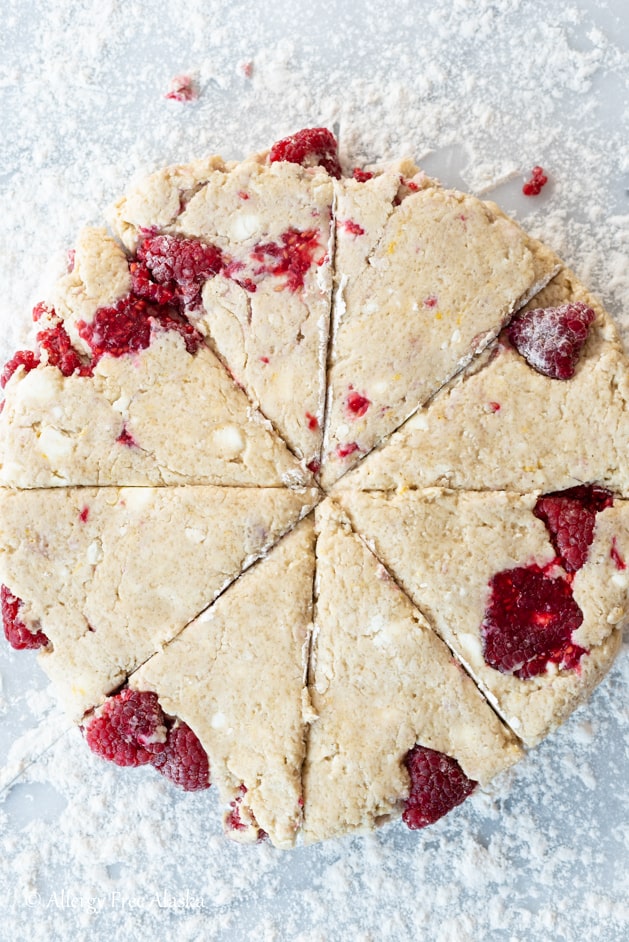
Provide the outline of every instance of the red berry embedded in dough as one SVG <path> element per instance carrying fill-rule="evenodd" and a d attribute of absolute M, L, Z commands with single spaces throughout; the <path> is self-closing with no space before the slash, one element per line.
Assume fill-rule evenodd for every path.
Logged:
<path fill-rule="evenodd" d="M 535 370 L 553 379 L 567 380 L 573 376 L 583 346 L 587 339 L 589 328 L 595 317 L 595 312 L 580 301 L 553 308 L 530 310 L 516 316 L 507 329 L 508 337 L 515 348 Z"/>
<path fill-rule="evenodd" d="M 138 295 L 159 304 L 164 304 L 176 299 L 187 307 L 199 305 L 202 288 L 206 281 L 218 274 L 223 265 L 223 255 L 216 246 L 195 240 L 168 235 L 153 235 L 143 240 L 138 247 L 136 262 L 131 264 L 132 280 L 132 290 Z"/>
<path fill-rule="evenodd" d="M 0 601 L 5 637 L 11 646 L 16 650 L 35 649 L 47 645 L 49 640 L 43 631 L 32 632 L 21 619 L 20 614 L 23 604 L 22 600 L 13 594 L 5 584 L 0 587 Z"/>
<path fill-rule="evenodd" d="M 287 275 L 286 285 L 291 291 L 295 292 L 304 286 L 304 279 L 307 272 L 314 263 L 319 264 L 319 259 L 315 258 L 317 251 L 322 249 L 319 242 L 319 231 L 315 229 L 301 231 L 291 228 L 282 234 L 280 243 L 263 243 L 256 245 L 251 254 L 252 259 L 259 263 L 259 267 L 255 270 L 254 275 L 270 274 L 274 276 Z"/>
<path fill-rule="evenodd" d="M 91 348 L 95 362 L 105 355 L 116 357 L 139 351 L 148 347 L 154 330 L 176 331 L 183 337 L 188 353 L 193 355 L 204 342 L 201 334 L 172 307 L 154 304 L 131 294 L 120 300 L 113 308 L 100 308 L 96 313 L 91 323 L 78 322 L 79 334 Z"/>
<path fill-rule="evenodd" d="M 150 763 L 165 749 L 167 734 L 165 718 L 155 693 L 137 691 L 126 688 L 118 694 L 109 698 L 85 728 L 85 738 L 91 749 L 98 755 L 121 766 L 134 767 Z"/>
<path fill-rule="evenodd" d="M 22 350 L 16 352 L 12 358 L 5 364 L 0 377 L 0 387 L 4 388 L 13 375 L 20 367 L 27 373 L 39 366 L 40 360 L 35 352 L 28 350 Z"/>
<path fill-rule="evenodd" d="M 596 514 L 613 504 L 613 495 L 607 489 L 594 485 L 582 485 L 559 492 L 542 496 L 538 499 L 533 512 L 540 519 L 544 522 L 549 532 L 551 541 L 565 569 L 569 572 L 575 572 L 583 566 L 587 558 L 589 547 L 593 543 Z"/>
<path fill-rule="evenodd" d="M 552 578 L 535 564 L 499 572 L 489 582 L 490 596 L 481 628 L 484 658 L 487 664 L 503 673 L 512 673 L 523 680 L 544 672 L 550 663 L 565 669 L 574 669 L 578 666 L 581 656 L 587 652 L 572 642 L 572 634 L 582 625 L 583 613 L 573 597 L 570 583 L 562 577 Z"/>
<path fill-rule="evenodd" d="M 64 376 L 68 377 L 74 374 L 81 376 L 92 376 L 92 365 L 85 362 L 77 350 L 73 347 L 70 338 L 61 322 L 52 327 L 41 331 L 37 334 L 37 341 L 41 350 L 46 351 L 49 365 L 57 367 Z"/>
<path fill-rule="evenodd" d="M 354 442 L 349 443 L 339 444 L 336 449 L 336 453 L 338 458 L 343 459 L 350 456 L 359 450 L 358 444 Z"/>
<path fill-rule="evenodd" d="M 364 234 L 365 230 L 362 226 L 353 220 L 346 220 L 338 223 L 338 225 L 344 229 L 347 233 L 356 237 Z"/>
<path fill-rule="evenodd" d="M 201 790 L 210 787 L 210 774 L 208 757 L 199 740 L 193 731 L 186 723 L 180 722 L 170 729 L 164 749 L 151 760 L 153 766 L 173 783 L 187 791 Z"/>
<path fill-rule="evenodd" d="M 474 790 L 477 783 L 466 776 L 456 759 L 437 751 L 417 744 L 406 756 L 404 761 L 410 777 L 411 786 L 409 795 L 405 803 L 402 819 L 410 829 L 420 829 L 435 822 L 464 801 Z"/>
<path fill-rule="evenodd" d="M 627 569 L 627 563 L 618 549 L 616 536 L 613 536 L 610 552 L 610 557 L 618 570 L 623 570 Z"/>
<path fill-rule="evenodd" d="M 522 186 L 522 191 L 525 195 L 530 196 L 539 195 L 543 186 L 547 183 L 548 179 L 542 167 L 537 165 L 532 169 L 531 179 Z"/>
<path fill-rule="evenodd" d="M 313 128 L 302 130 L 293 135 L 279 141 L 272 146 L 269 155 L 269 162 L 284 161 L 299 164 L 305 167 L 322 166 L 332 177 L 341 178 L 341 168 L 338 156 L 338 144 L 333 134 L 327 128 Z"/>
<path fill-rule="evenodd" d="M 353 169 L 352 177 L 358 182 L 363 183 L 373 178 L 374 174 L 372 172 L 366 171 L 357 167 Z"/>
<path fill-rule="evenodd" d="M 348 395 L 346 401 L 347 408 L 350 413 L 357 418 L 365 415 L 371 403 L 369 399 L 355 391 L 351 391 Z"/>

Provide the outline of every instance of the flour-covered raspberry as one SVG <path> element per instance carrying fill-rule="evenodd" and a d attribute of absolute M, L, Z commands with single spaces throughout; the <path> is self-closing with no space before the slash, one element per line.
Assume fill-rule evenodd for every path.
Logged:
<path fill-rule="evenodd" d="M 201 291 L 206 281 L 218 274 L 223 265 L 223 255 L 218 247 L 197 240 L 168 235 L 156 235 L 145 238 L 140 244 L 137 251 L 137 259 L 131 266 L 133 292 L 143 297 L 161 304 L 179 299 L 184 306 L 194 306 L 200 303 Z"/>
<path fill-rule="evenodd" d="M 117 695 L 110 697 L 85 727 L 85 738 L 91 749 L 98 755 L 121 766 L 138 766 L 150 763 L 165 749 L 167 734 L 166 722 L 156 694 L 152 692 L 141 692 L 126 688 Z"/>
<path fill-rule="evenodd" d="M 551 308 L 530 310 L 515 316 L 508 329 L 508 337 L 515 348 L 535 370 L 553 379 L 566 380 L 572 378 L 583 346 L 586 342 L 590 326 L 596 317 L 594 311 L 581 302 L 574 302 Z"/>
<path fill-rule="evenodd" d="M 210 787 L 210 773 L 208 757 L 196 735 L 186 723 L 178 722 L 168 733 L 164 749 L 151 760 L 153 766 L 173 783 L 187 791 L 201 790 Z"/>
<path fill-rule="evenodd" d="M 4 388 L 9 380 L 20 367 L 27 373 L 36 368 L 40 364 L 40 359 L 34 351 L 28 350 L 21 350 L 16 352 L 12 358 L 5 363 L 0 378 L 0 387 Z"/>
<path fill-rule="evenodd" d="M 405 763 L 411 782 L 410 793 L 405 803 L 402 817 L 409 829 L 420 829 L 435 822 L 465 800 L 474 790 L 477 784 L 466 776 L 456 759 L 437 751 L 417 744 L 406 756 Z"/>

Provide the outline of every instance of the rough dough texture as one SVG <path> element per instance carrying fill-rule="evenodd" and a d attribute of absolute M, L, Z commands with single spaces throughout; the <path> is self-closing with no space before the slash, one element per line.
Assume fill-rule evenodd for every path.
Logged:
<path fill-rule="evenodd" d="M 230 828 L 230 836 L 241 841 L 256 841 L 261 827 L 277 847 L 292 847 L 302 818 L 301 771 L 305 753 L 306 724 L 310 717 L 305 679 L 312 615 L 312 591 L 314 572 L 314 524 L 311 516 L 304 520 L 161 652 L 154 656 L 130 679 L 134 689 L 155 691 L 165 712 L 183 719 L 196 733 L 208 755 L 212 782 L 218 787 L 222 803 L 237 808 L 242 830 Z M 230 810 L 224 816 L 229 827 Z"/>
<path fill-rule="evenodd" d="M 437 485 L 474 490 L 503 489 L 525 493 L 533 490 L 554 491 L 585 482 L 597 482 L 624 495 L 629 494 L 629 368 L 614 325 L 601 306 L 568 269 L 563 271 L 527 305 L 527 309 L 559 306 L 567 301 L 581 301 L 597 313 L 571 381 L 554 380 L 536 372 L 510 344 L 499 342 L 473 369 L 463 374 L 412 417 L 382 448 L 369 455 L 361 466 L 338 482 L 338 489 L 379 490 Z"/>
<path fill-rule="evenodd" d="M 39 657 L 72 717 L 81 722 L 124 684 L 157 693 L 168 716 L 189 724 L 206 749 L 231 836 L 248 842 L 266 833 L 277 847 L 291 847 L 301 830 L 307 842 L 370 828 L 399 813 L 410 788 L 404 757 L 418 743 L 455 758 L 469 778 L 485 783 L 521 755 L 515 738 L 534 745 L 584 700 L 616 656 L 629 602 L 628 366 L 611 319 L 557 258 L 492 204 L 441 187 L 406 159 L 337 181 L 320 167 L 271 160 L 271 151 L 234 164 L 214 157 L 160 170 L 129 191 L 110 212 L 118 242 L 101 229 L 85 229 L 47 305 L 36 308 L 37 348 L 19 353 L 4 370 L 5 399 L 0 417 L 0 576 L 7 637 L 17 646 L 49 638 Z M 532 513 L 537 496 L 584 482 L 613 489 L 614 505 L 598 513 L 585 565 L 565 580 L 584 619 L 569 641 L 587 650 L 574 670 L 553 667 L 527 680 L 490 668 L 483 658 L 482 624 L 494 575 L 510 567 L 558 566 L 545 524 Z M 520 307 L 554 307 L 567 300 L 584 302 L 597 312 L 573 379 L 559 382 L 534 372 L 499 332 Z M 312 165 L 328 132 L 303 135 L 291 155 Z"/>
<path fill-rule="evenodd" d="M 112 225 L 130 249 L 138 245 L 138 227 L 196 238 L 219 247 L 229 263 L 228 274 L 223 271 L 206 282 L 203 292 L 203 306 L 190 316 L 237 379 L 297 455 L 310 464 L 320 460 L 325 394 L 325 373 L 332 280 L 333 232 L 331 222 L 333 192 L 331 179 L 320 167 L 307 168 L 284 162 L 268 164 L 262 155 L 227 167 L 217 159 L 212 169 L 205 163 L 159 171 L 120 201 L 112 212 Z M 305 271 L 292 282 L 295 272 L 273 275 L 265 270 L 279 262 L 272 252 L 285 251 L 299 239 L 299 233 L 309 234 L 304 243 Z"/>
<path fill-rule="evenodd" d="M 275 486 L 306 483 L 309 476 L 233 381 L 211 350 L 203 344 L 194 355 L 188 352 L 183 337 L 175 331 L 154 330 L 149 347 L 131 355 L 102 357 L 94 367 L 93 376 L 63 375 L 59 369 L 44 362 L 29 372 L 19 369 L 8 382 L 0 422 L 0 484 L 21 488 L 66 485 L 126 485 L 199 484 Z M 128 291 L 129 284 L 121 275 L 120 259 L 128 277 L 128 261 L 117 245 L 103 230 L 85 230 L 78 243 L 73 272 L 61 279 L 55 293 L 55 313 L 63 315 L 64 326 L 78 351 L 89 352 L 76 327 L 77 321 L 91 322 L 97 309 L 111 305 Z M 117 288 L 108 291 L 110 278 Z"/>
<path fill-rule="evenodd" d="M 587 697 L 611 665 L 621 643 L 623 625 L 627 617 L 629 576 L 617 568 L 612 557 L 613 544 L 623 559 L 629 559 L 629 502 L 616 500 L 612 507 L 596 515 L 595 536 L 585 564 L 574 576 L 573 595 L 585 615 L 581 627 L 573 634 L 573 641 L 591 651 L 581 659 L 580 670 L 550 671 L 525 680 L 493 669 L 484 661 L 480 629 L 489 595 L 489 580 L 500 571 L 534 563 L 543 568 L 556 557 L 544 523 L 532 514 L 537 495 L 521 496 L 502 492 L 470 493 L 433 489 L 388 494 L 344 492 L 338 496 L 354 524 L 435 629 L 470 672 L 506 722 L 526 744 L 533 745 L 555 728 Z"/>
<path fill-rule="evenodd" d="M 336 190 L 335 304 L 331 342 L 322 483 L 327 488 L 428 399 L 495 337 L 510 315 L 557 271 L 557 259 L 550 253 L 536 255 L 535 246 L 511 220 L 475 198 L 429 185 L 423 174 L 417 173 L 400 192 L 400 172 L 397 167 L 364 183 L 341 181 Z M 364 408 L 352 408 L 352 396 L 364 397 Z"/>
<path fill-rule="evenodd" d="M 309 681 L 311 701 L 317 715 L 310 728 L 304 776 L 304 841 L 319 841 L 354 830 L 366 831 L 401 813 L 403 800 L 408 796 L 409 782 L 403 759 L 416 743 L 455 757 L 468 777 L 484 783 L 518 760 L 521 754 L 513 736 L 508 732 L 422 616 L 354 532 L 340 509 L 330 499 L 317 507 L 317 569 L 315 629 Z"/>
<path fill-rule="evenodd" d="M 217 488 L 201 486 L 158 488 L 88 488 L 0 492 L 0 514 L 3 522 L 0 561 L 3 582 L 25 603 L 24 616 L 27 626 L 43 630 L 51 644 L 40 651 L 41 665 L 54 682 L 68 714 L 78 722 L 87 710 L 100 704 L 137 667 L 167 641 L 173 638 L 248 565 L 263 553 L 316 503 L 315 490 Z"/>

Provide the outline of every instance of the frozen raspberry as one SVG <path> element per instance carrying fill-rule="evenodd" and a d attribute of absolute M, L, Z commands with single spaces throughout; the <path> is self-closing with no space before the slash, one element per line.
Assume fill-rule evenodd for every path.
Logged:
<path fill-rule="evenodd" d="M 580 301 L 553 308 L 531 310 L 516 316 L 507 330 L 509 339 L 518 352 L 525 358 L 529 365 L 542 374 L 554 379 L 565 380 L 570 379 L 574 374 L 579 357 L 588 335 L 589 327 L 595 318 L 595 312 Z"/>
<path fill-rule="evenodd" d="M 358 182 L 363 183 L 373 178 L 374 174 L 368 171 L 366 171 L 357 167 L 353 169 L 352 177 Z"/>
<path fill-rule="evenodd" d="M 116 357 L 139 351 L 148 347 L 150 343 L 153 329 L 179 332 L 184 339 L 187 350 L 192 356 L 204 342 L 200 333 L 172 307 L 155 305 L 131 294 L 120 300 L 114 308 L 102 308 L 97 311 L 91 323 L 78 322 L 79 335 L 86 341 L 92 350 L 95 363 L 104 355 Z"/>
<path fill-rule="evenodd" d="M 187 102 L 192 101 L 198 98 L 198 93 L 190 76 L 184 75 L 180 75 L 174 77 L 171 81 L 169 90 L 164 97 L 168 99 L 180 102 Z"/>
<path fill-rule="evenodd" d="M 327 128 L 313 128 L 302 130 L 291 136 L 281 140 L 273 145 L 269 154 L 269 162 L 284 161 L 300 164 L 305 167 L 322 166 L 332 177 L 341 178 L 341 168 L 338 156 L 338 145 L 334 136 Z"/>
<path fill-rule="evenodd" d="M 481 628 L 484 647 L 483 652 L 486 664 L 504 673 L 512 673 L 523 679 L 545 672 L 549 662 L 569 670 L 576 668 L 582 655 L 587 652 L 571 642 L 572 635 L 580 626 L 583 620 L 583 613 L 574 599 L 569 582 L 562 577 L 551 578 L 537 566 L 533 565 L 501 571 L 489 581 L 490 597 Z"/>
<path fill-rule="evenodd" d="M 523 193 L 528 196 L 539 195 L 543 187 L 547 182 L 548 179 L 542 167 L 540 166 L 533 167 L 530 181 L 525 183 L 522 188 Z"/>
<path fill-rule="evenodd" d="M 402 819 L 410 829 L 418 829 L 432 824 L 466 799 L 474 790 L 477 784 L 466 776 L 456 759 L 417 744 L 405 757 L 405 764 L 410 776 L 411 784 L 410 793 L 405 803 Z"/>
<path fill-rule="evenodd" d="M 223 265 L 222 253 L 216 246 L 195 240 L 167 235 L 155 235 L 144 239 L 137 249 L 137 261 L 132 264 L 132 289 L 138 295 L 161 305 L 178 298 L 187 307 L 199 305 L 203 284 L 219 272 Z"/>
<path fill-rule="evenodd" d="M 4 388 L 15 372 L 21 367 L 27 373 L 36 368 L 40 362 L 39 358 L 33 351 L 27 350 L 22 350 L 15 353 L 14 355 L 5 365 L 0 376 L 0 387 Z"/>
<path fill-rule="evenodd" d="M 321 466 L 319 460 L 315 458 L 306 464 L 307 469 L 314 475 L 316 475 L 320 472 Z"/>
<path fill-rule="evenodd" d="M 210 775 L 208 757 L 196 735 L 188 725 L 182 722 L 174 726 L 168 733 L 165 748 L 156 756 L 151 759 L 153 766 L 173 783 L 187 791 L 201 790 L 210 787 Z"/>
<path fill-rule="evenodd" d="M 346 403 L 348 410 L 357 418 L 365 415 L 371 403 L 369 399 L 355 391 L 351 391 L 347 396 Z"/>
<path fill-rule="evenodd" d="M 49 640 L 45 634 L 41 631 L 32 632 L 20 618 L 20 612 L 23 605 L 23 601 L 11 593 L 7 586 L 2 585 L 0 589 L 0 601 L 5 637 L 11 646 L 16 650 L 33 649 L 47 645 Z"/>
<path fill-rule="evenodd" d="M 305 416 L 307 423 L 308 429 L 312 431 L 316 431 L 319 427 L 319 422 L 317 417 L 306 411 Z"/>
<path fill-rule="evenodd" d="M 550 535 L 551 542 L 567 572 L 575 572 L 583 566 L 587 558 L 589 547 L 594 540 L 595 514 L 613 505 L 613 495 L 604 488 L 594 485 L 583 485 L 540 497 L 535 506 L 533 513 L 545 523 Z"/>
<path fill-rule="evenodd" d="M 150 763 L 160 753 L 165 749 L 167 734 L 164 715 L 154 692 L 140 692 L 126 688 L 118 694 L 108 699 L 100 710 L 85 728 L 85 738 L 91 749 L 98 755 L 121 766 L 138 766 Z"/>
<path fill-rule="evenodd" d="M 256 275 L 269 274 L 276 276 L 287 275 L 286 285 L 291 291 L 295 292 L 304 286 L 304 276 L 315 260 L 315 254 L 319 246 L 319 231 L 314 229 L 302 231 L 292 228 L 281 234 L 281 243 L 270 243 L 258 244 L 251 253 L 252 259 L 261 265 L 255 272 Z"/>

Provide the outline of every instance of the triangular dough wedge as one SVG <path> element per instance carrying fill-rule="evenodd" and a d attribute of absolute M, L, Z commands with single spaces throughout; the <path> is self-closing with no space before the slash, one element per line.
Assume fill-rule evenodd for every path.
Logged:
<path fill-rule="evenodd" d="M 191 727 L 208 753 L 212 783 L 217 786 L 223 803 L 230 808 L 224 819 L 228 834 L 239 841 L 257 840 L 261 828 L 277 847 L 292 847 L 302 818 L 301 769 L 305 753 L 306 729 L 309 712 L 305 679 L 312 614 L 312 595 L 314 572 L 314 522 L 309 516 L 271 550 L 269 555 L 251 568 L 177 638 L 129 679 L 131 688 L 156 692 L 165 712 L 178 717 Z"/>
<path fill-rule="evenodd" d="M 484 783 L 521 757 L 514 739 L 418 611 L 350 527 L 343 512 L 329 500 L 317 507 L 317 564 L 315 629 L 309 681 L 311 701 L 317 716 L 310 729 L 304 775 L 304 837 L 308 843 L 354 831 L 365 831 L 400 813 L 409 789 L 409 778 L 403 761 L 416 743 L 454 757 L 469 778 Z"/>
<path fill-rule="evenodd" d="M 391 494 L 342 492 L 339 496 L 354 525 L 479 684 L 506 722 L 528 745 L 533 745 L 560 724 L 591 692 L 614 661 L 622 640 L 622 629 L 629 607 L 628 595 L 629 577 L 624 560 L 629 560 L 629 503 L 620 500 L 596 515 L 594 539 L 585 563 L 567 582 L 584 618 L 580 626 L 570 637 L 573 644 L 586 649 L 575 669 L 564 669 L 548 662 L 544 672 L 524 680 L 491 667 L 485 660 L 481 628 L 490 598 L 490 581 L 501 572 L 534 565 L 554 579 L 566 577 L 557 567 L 556 555 L 544 523 L 533 514 L 537 495 L 522 496 L 501 492 L 474 493 L 432 489 Z"/>
<path fill-rule="evenodd" d="M 309 476 L 244 394 L 200 336 L 178 331 L 175 320 L 168 329 L 154 323 L 148 346 L 117 356 L 104 354 L 87 370 L 93 375 L 80 375 L 80 368 L 66 375 L 43 355 L 40 364 L 28 372 L 20 366 L 8 381 L 0 424 L 0 484 L 24 488 L 72 485 L 123 485 L 208 484 L 243 486 L 276 486 L 305 483 Z M 72 344 L 76 361 L 85 364 L 91 350 L 79 332 L 80 323 L 93 324 L 98 311 L 110 308 L 129 294 L 129 263 L 119 246 L 102 230 L 85 230 L 78 241 L 73 272 L 61 279 L 54 296 L 54 314 L 44 311 L 38 329 L 58 331 L 59 321 Z"/>
<path fill-rule="evenodd" d="M 326 488 L 397 427 L 491 341 L 511 315 L 558 271 L 560 261 L 493 206 L 461 193 L 437 188 L 420 172 L 408 180 L 397 166 L 363 183 L 348 179 L 335 183 L 336 246 L 335 261 L 335 297 L 330 355 L 322 482 Z"/>
<path fill-rule="evenodd" d="M 536 489 L 547 491 L 564 489 L 583 482 L 596 482 L 623 494 L 629 494 L 629 365 L 612 322 L 601 306 L 568 269 L 563 271 L 529 303 L 528 309 L 554 307 L 567 302 L 585 302 L 596 314 L 572 380 L 554 380 L 535 371 L 511 345 L 500 343 L 472 370 L 458 378 L 407 421 L 393 437 L 365 459 L 364 463 L 337 483 L 340 489 L 379 490 L 437 485 L 468 489 L 505 489 L 524 493 Z"/>
<path fill-rule="evenodd" d="M 255 559 L 270 547 L 313 506 L 318 496 L 316 490 L 246 489 L 200 486 L 157 488 L 85 488 L 20 491 L 4 490 L 0 495 L 0 512 L 3 523 L 0 539 L 0 579 L 23 604 L 21 618 L 29 628 L 43 631 L 51 643 L 40 651 L 41 664 L 55 684 L 65 708 L 76 721 L 124 681 L 128 674 L 175 636 Z"/>
<path fill-rule="evenodd" d="M 332 286 L 332 180 L 321 167 L 306 168 L 287 162 L 268 163 L 264 154 L 236 164 L 200 162 L 189 167 L 169 167 L 152 175 L 116 204 L 111 215 L 112 226 L 131 251 L 135 251 L 143 233 L 157 231 L 201 240 L 220 248 L 223 258 L 222 270 L 204 284 L 202 306 L 190 313 L 191 321 L 199 328 L 239 382 L 299 457 L 316 469 L 320 460 L 325 392 L 325 373 Z"/>

